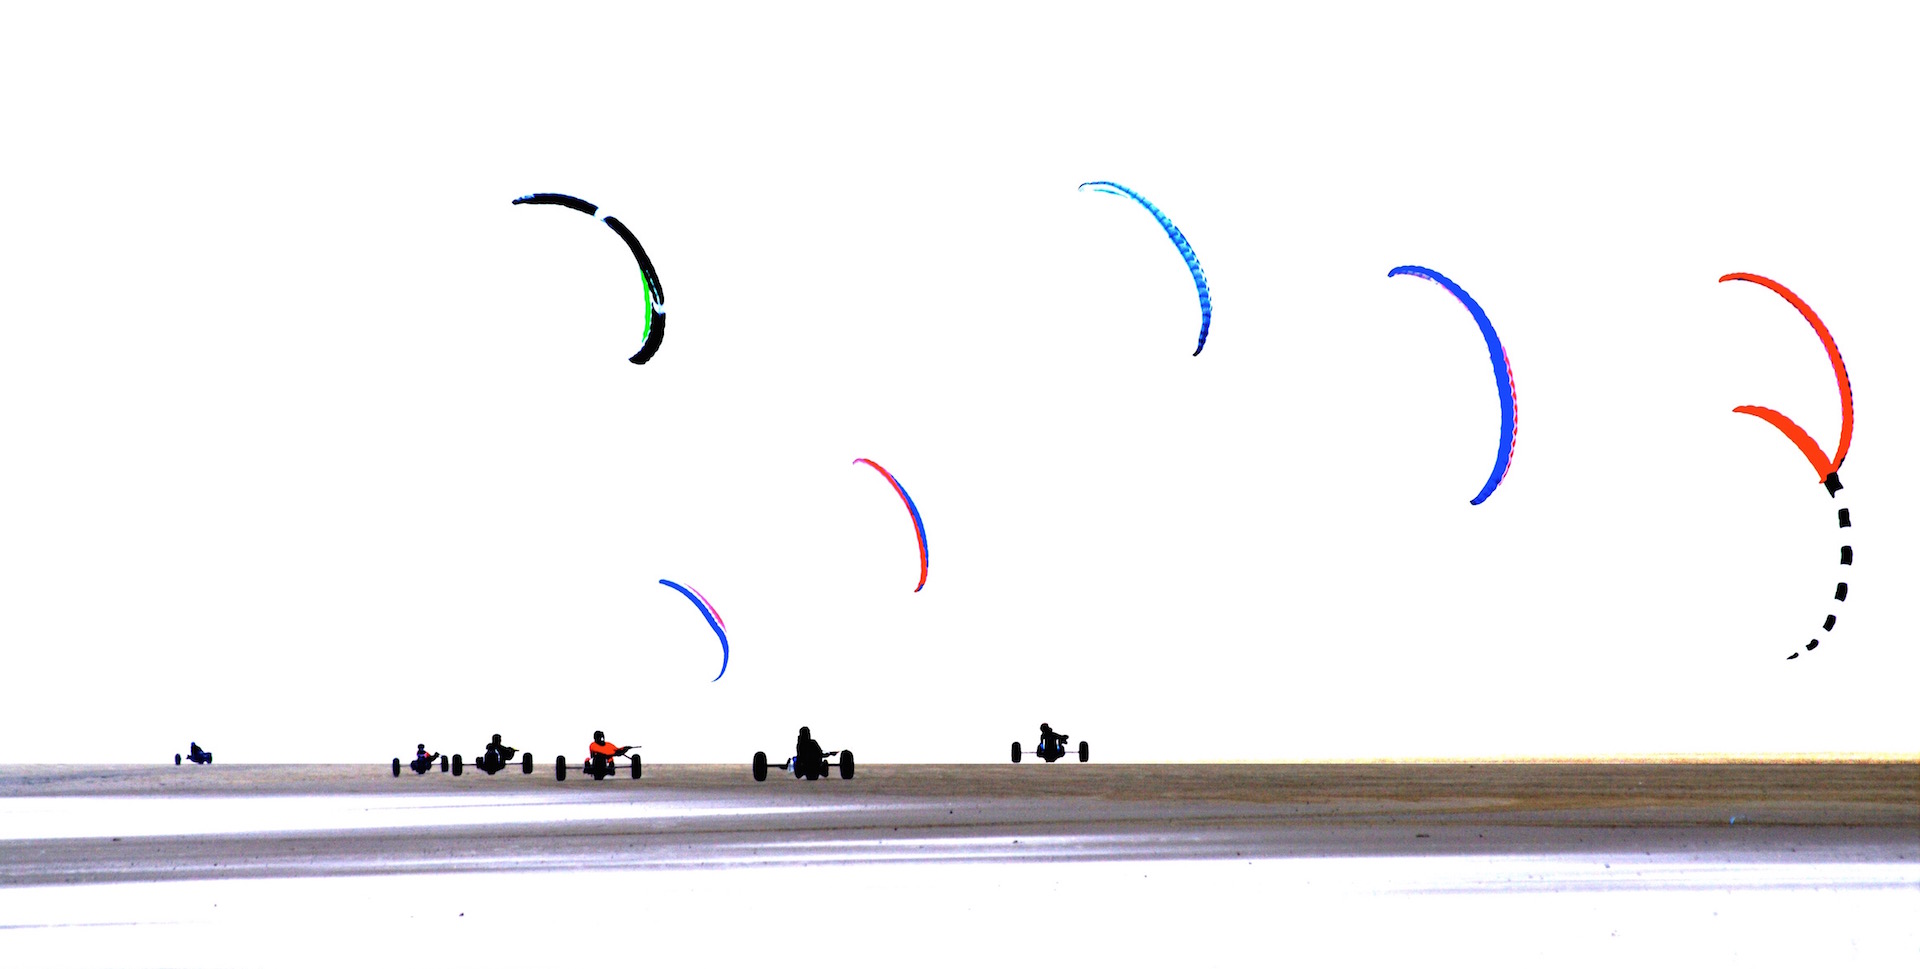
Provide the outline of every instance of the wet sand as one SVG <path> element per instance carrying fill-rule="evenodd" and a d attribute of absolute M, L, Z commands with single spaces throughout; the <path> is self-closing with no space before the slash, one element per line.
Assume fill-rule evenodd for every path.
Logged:
<path fill-rule="evenodd" d="M 648 765 L 642 779 L 555 781 L 551 770 L 392 776 L 386 765 L 40 766 L 0 766 L 0 886 L 217 878 L 954 861 L 996 862 L 1454 855 L 1577 855 L 1706 863 L 1888 863 L 1920 860 L 1920 763 L 1212 765 L 1035 764 L 1014 765 L 861 765 L 856 779 L 803 782 L 779 773 L 756 785 L 744 765 Z M 26 837 L 6 831 L 6 808 L 109 800 L 114 810 L 143 811 L 139 798 L 192 813 L 192 799 L 321 797 L 399 795 L 474 809 L 465 824 L 391 824 L 116 837 L 106 830 L 65 837 Z M 536 806 L 538 818 L 487 819 L 504 804 Z"/>

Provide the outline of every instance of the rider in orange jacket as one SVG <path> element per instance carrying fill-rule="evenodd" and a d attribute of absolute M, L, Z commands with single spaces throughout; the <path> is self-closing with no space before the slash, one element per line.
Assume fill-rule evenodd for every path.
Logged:
<path fill-rule="evenodd" d="M 589 747 L 589 758 L 594 764 L 604 766 L 612 757 L 626 754 L 633 747 L 629 746 L 617 746 L 606 741 L 604 732 L 596 730 L 594 734 L 594 741 Z"/>

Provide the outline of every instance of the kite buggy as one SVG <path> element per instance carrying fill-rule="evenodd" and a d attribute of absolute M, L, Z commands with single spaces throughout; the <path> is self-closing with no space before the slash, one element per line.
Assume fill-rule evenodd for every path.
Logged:
<path fill-rule="evenodd" d="M 424 744 L 418 744 L 414 757 L 404 765 L 409 767 L 418 775 L 427 773 L 437 761 L 441 772 L 449 771 L 449 761 L 447 756 L 443 754 L 428 753 Z M 392 772 L 395 777 L 400 776 L 404 761 L 395 756 L 392 761 Z"/>
<path fill-rule="evenodd" d="M 830 768 L 837 767 L 841 779 L 853 779 L 855 771 L 855 760 L 851 750 L 825 751 L 812 738 L 808 727 L 802 726 L 799 731 L 796 743 L 796 755 L 789 758 L 779 769 L 791 772 L 796 779 L 816 780 L 826 777 Z M 765 782 L 769 770 L 769 762 L 765 752 L 757 751 L 752 760 L 752 774 L 756 782 Z M 829 757 L 838 758 L 832 763 L 827 762 Z"/>
<path fill-rule="evenodd" d="M 213 759 L 211 752 L 203 750 L 196 742 L 190 742 L 189 749 L 186 759 L 194 764 L 203 765 L 210 765 Z M 182 764 L 182 755 L 176 753 L 174 763 L 177 767 Z"/>
<path fill-rule="evenodd" d="M 618 746 L 606 741 L 604 731 L 594 731 L 594 742 L 589 745 L 589 756 L 580 766 L 581 771 L 598 781 L 615 775 L 620 770 L 615 758 L 628 755 L 628 751 L 637 749 L 637 745 Z M 641 778 L 643 768 L 641 756 L 636 753 L 630 755 L 630 778 L 637 780 Z M 563 755 L 556 757 L 555 770 L 557 781 L 565 781 L 568 770 L 566 759 Z M 527 772 L 531 770 L 529 760 Z"/>
<path fill-rule="evenodd" d="M 1047 723 L 1042 723 L 1040 727 L 1041 735 L 1040 743 L 1032 752 L 1035 756 L 1048 763 L 1052 763 L 1066 757 L 1068 752 L 1066 745 L 1068 735 L 1054 732 Z M 1083 740 L 1077 745 L 1078 760 L 1083 763 L 1088 762 L 1090 754 L 1089 742 Z M 1016 764 L 1021 762 L 1024 751 L 1020 743 L 1016 741 L 1011 744 L 1011 761 Z"/>
<path fill-rule="evenodd" d="M 472 766 L 486 773 L 490 776 L 506 768 L 518 751 L 514 747 L 505 746 L 501 740 L 501 735 L 496 733 L 492 737 L 486 748 L 485 752 L 472 762 Z M 531 774 L 533 770 L 533 756 L 531 752 L 521 753 L 520 765 L 522 774 Z M 451 773 L 459 777 L 463 772 L 464 763 L 462 755 L 454 754 L 451 761 Z"/>

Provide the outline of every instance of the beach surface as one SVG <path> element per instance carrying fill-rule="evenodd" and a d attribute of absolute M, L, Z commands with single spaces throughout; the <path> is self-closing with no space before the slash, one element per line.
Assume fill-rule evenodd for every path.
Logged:
<path fill-rule="evenodd" d="M 551 764 L 489 776 L 476 771 L 392 776 L 387 765 L 0 766 L 0 886 L 283 877 L 928 862 L 1136 861 L 1407 856 L 1591 856 L 1709 865 L 1915 862 L 1920 859 L 1920 763 L 1145 765 L 1064 763 L 997 765 L 862 765 L 852 780 L 799 781 L 779 772 L 756 784 L 745 765 L 647 765 L 641 778 L 555 780 Z"/>

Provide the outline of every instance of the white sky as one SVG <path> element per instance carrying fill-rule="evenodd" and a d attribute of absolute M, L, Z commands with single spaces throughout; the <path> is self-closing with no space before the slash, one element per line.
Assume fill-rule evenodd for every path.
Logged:
<path fill-rule="evenodd" d="M 1914 751 L 1916 353 L 1912 10 L 1757 7 L 1438 10 L 1425 6 L 1260 11 L 974 4 L 950 16 L 896 7 L 473 14 L 473 8 L 21 8 L 0 23 L 0 173 L 11 195 L 0 225 L 0 647 L 6 655 L 0 734 L 13 761 L 162 760 L 195 738 L 227 760 L 373 761 L 429 746 L 473 753 L 494 730 L 541 756 L 579 753 L 596 727 L 662 761 L 730 761 L 786 746 L 800 722 L 866 760 L 997 760 L 1045 718 L 1108 760 Z M 1842 576 L 1835 508 L 1794 446 L 1736 404 L 1781 409 L 1832 450 L 1839 408 L 1821 345 L 1790 305 L 1732 271 L 1775 277 L 1820 311 L 1847 356 L 1859 415 L 1844 478 L 1858 563 Z M 1486 505 L 1470 507 L 1495 452 L 1498 405 L 1474 322 L 1442 289 L 1385 272 L 1407 262 L 1446 272 L 1482 302 L 1509 348 L 1521 401 L 1513 471 Z M 508 204 L 538 190 L 581 195 L 632 226 L 661 270 L 670 313 L 664 349 L 638 369 L 640 279 L 618 238 L 580 213 Z M 1126 200 L 1073 190 L 1093 178 L 1138 188 L 1182 227 L 1210 276 L 1216 308 L 1207 351 L 1190 357 L 1199 317 L 1187 271 L 1150 216 Z M 859 456 L 893 470 L 926 516 L 933 567 L 923 593 L 905 509 Z M 663 577 L 699 588 L 729 621 L 733 664 L 719 683 L 714 637 Z M 1783 663 L 1815 633 L 1843 576 L 1854 590 L 1816 654 Z"/>

